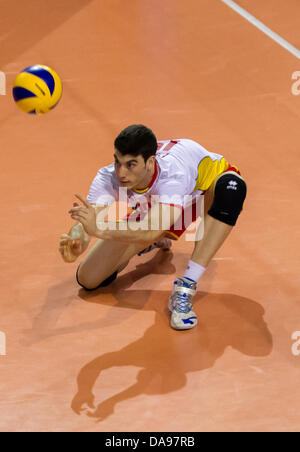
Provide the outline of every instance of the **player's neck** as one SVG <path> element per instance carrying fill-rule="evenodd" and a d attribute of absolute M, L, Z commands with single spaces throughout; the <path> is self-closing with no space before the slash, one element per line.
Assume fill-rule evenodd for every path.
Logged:
<path fill-rule="evenodd" d="M 141 183 L 135 187 L 134 188 L 134 189 L 139 190 L 143 190 L 149 187 L 154 176 L 156 169 L 155 162 L 153 166 L 153 167 L 149 173 Z"/>

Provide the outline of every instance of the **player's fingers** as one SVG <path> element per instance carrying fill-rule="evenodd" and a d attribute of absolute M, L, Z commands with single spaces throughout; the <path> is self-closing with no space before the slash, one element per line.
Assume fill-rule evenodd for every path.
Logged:
<path fill-rule="evenodd" d="M 78 213 L 74 214 L 71 214 L 71 218 L 75 220 L 86 220 L 86 216 L 82 214 Z"/>
<path fill-rule="evenodd" d="M 73 242 L 75 242 L 75 239 L 71 238 L 73 237 L 68 236 L 67 238 L 61 239 L 60 244 L 60 248 L 63 252 L 64 249 L 69 248 L 73 245 Z"/>
<path fill-rule="evenodd" d="M 62 247 L 59 249 L 61 256 L 62 254 L 63 259 L 66 260 L 66 247 Z"/>
<path fill-rule="evenodd" d="M 67 234 L 63 234 L 60 236 L 60 240 L 63 241 L 67 242 L 67 241 L 72 239 L 73 238 L 69 235 Z"/>
<path fill-rule="evenodd" d="M 76 248 L 78 248 L 79 247 L 81 242 L 80 243 L 80 239 L 70 239 L 69 241 L 62 245 L 62 247 L 68 248 L 71 249 L 75 247 Z"/>
<path fill-rule="evenodd" d="M 80 243 L 80 239 L 74 239 L 70 241 L 68 245 L 69 248 L 72 249 L 77 248 L 79 247 L 81 242 Z"/>
<path fill-rule="evenodd" d="M 70 247 L 65 247 L 62 253 L 63 257 L 64 260 L 68 262 L 73 262 L 75 259 L 71 252 Z"/>
<path fill-rule="evenodd" d="M 64 238 L 60 240 L 60 245 L 65 245 L 69 244 L 72 240 L 72 238 L 70 237 L 66 237 L 68 238 Z"/>
<path fill-rule="evenodd" d="M 89 213 L 87 208 L 81 207 L 77 207 L 79 208 L 70 209 L 68 213 L 74 214 L 78 213 L 82 214 L 83 213 L 87 215 Z"/>
<path fill-rule="evenodd" d="M 79 194 L 75 194 L 76 197 L 81 200 L 83 204 L 87 207 L 91 207 L 90 203 L 84 198 L 80 195 Z"/>
<path fill-rule="evenodd" d="M 75 207 L 71 209 L 67 212 L 69 213 L 73 213 L 82 212 L 88 214 L 88 209 L 85 207 Z"/>
<path fill-rule="evenodd" d="M 76 211 L 82 209 L 88 209 L 84 206 L 83 206 L 75 205 L 77 206 L 73 206 L 70 210 Z"/>
<path fill-rule="evenodd" d="M 72 242 L 76 239 L 74 239 L 70 237 L 66 239 L 65 239 L 60 242 L 60 246 L 62 246 L 67 247 L 72 245 Z"/>

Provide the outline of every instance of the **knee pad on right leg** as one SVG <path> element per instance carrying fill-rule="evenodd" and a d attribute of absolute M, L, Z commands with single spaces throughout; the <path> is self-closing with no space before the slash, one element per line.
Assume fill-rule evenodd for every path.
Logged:
<path fill-rule="evenodd" d="M 108 286 L 109 285 L 117 278 L 118 271 L 115 272 L 101 283 L 96 287 L 94 288 L 88 288 L 81 284 L 78 278 L 78 274 L 79 268 L 78 266 L 76 273 L 76 279 L 78 284 L 83 288 L 88 291 L 93 291 L 99 288 Z"/>

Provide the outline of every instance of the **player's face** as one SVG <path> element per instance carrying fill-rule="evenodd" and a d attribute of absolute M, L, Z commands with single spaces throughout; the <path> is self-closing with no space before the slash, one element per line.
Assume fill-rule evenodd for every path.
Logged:
<path fill-rule="evenodd" d="M 136 156 L 132 156 L 128 154 L 124 156 L 116 149 L 114 154 L 115 162 L 115 172 L 117 176 L 122 187 L 130 189 L 141 186 L 147 185 L 149 177 L 150 165 L 149 167 L 148 160 L 146 166 L 144 159 L 141 155 Z"/>

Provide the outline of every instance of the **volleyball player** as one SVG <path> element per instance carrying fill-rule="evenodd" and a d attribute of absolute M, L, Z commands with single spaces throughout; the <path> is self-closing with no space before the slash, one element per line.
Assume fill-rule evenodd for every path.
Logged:
<path fill-rule="evenodd" d="M 115 162 L 99 170 L 91 185 L 87 199 L 76 195 L 83 205 L 75 203 L 69 212 L 72 218 L 78 222 L 68 233 L 61 236 L 60 249 L 63 259 L 67 262 L 73 262 L 87 249 L 92 235 L 99 239 L 89 251 L 77 269 L 76 278 L 80 286 L 89 291 L 111 284 L 134 256 L 156 247 L 170 249 L 170 240 L 178 240 L 199 214 L 204 201 L 203 217 L 204 225 L 203 236 L 195 235 L 194 249 L 184 274 L 176 278 L 169 300 L 169 308 L 171 312 L 171 327 L 180 330 L 194 328 L 197 323 L 197 317 L 193 309 L 192 299 L 196 292 L 198 282 L 209 264 L 234 227 L 242 210 L 247 190 L 246 184 L 237 167 L 231 166 L 224 156 L 210 152 L 195 141 L 188 139 L 167 140 L 158 142 L 153 132 L 143 125 L 131 125 L 122 131 L 115 140 L 114 158 Z M 125 192 L 129 206 L 133 209 L 133 213 L 122 221 L 115 223 L 113 228 L 105 228 L 103 221 L 99 219 L 115 201 L 120 201 L 120 194 Z M 140 222 L 139 228 L 129 226 Z"/>

